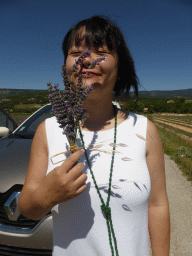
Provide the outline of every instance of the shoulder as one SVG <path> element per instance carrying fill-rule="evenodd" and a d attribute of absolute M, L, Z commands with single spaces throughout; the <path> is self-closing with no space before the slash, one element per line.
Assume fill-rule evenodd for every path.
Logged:
<path fill-rule="evenodd" d="M 48 118 L 41 122 L 36 131 L 34 136 L 31 149 L 31 153 L 40 152 L 40 151 L 46 153 L 44 154 L 48 154 L 48 141 L 50 136 L 55 132 L 57 133 L 56 128 L 57 130 L 58 124 L 54 115 L 53 117 Z"/>
<path fill-rule="evenodd" d="M 52 116 L 52 117 L 45 119 L 44 124 L 45 122 L 45 128 L 46 128 L 51 125 L 57 125 L 58 127 L 58 124 L 55 116 Z"/>
<path fill-rule="evenodd" d="M 42 122 L 41 122 L 36 131 L 35 134 L 34 138 L 45 133 L 45 121 L 44 121 Z"/>
<path fill-rule="evenodd" d="M 38 148 L 40 147 L 47 151 L 47 143 L 46 132 L 45 121 L 43 121 L 38 127 L 35 133 L 32 144 L 32 148 L 35 149 L 33 148 Z"/>
<path fill-rule="evenodd" d="M 129 112 L 129 118 L 131 122 L 133 128 L 135 132 L 139 134 L 146 139 L 147 127 L 147 123 L 148 119 L 145 116 L 133 113 L 134 112 Z"/>
<path fill-rule="evenodd" d="M 59 125 L 55 116 L 45 119 L 44 123 L 45 127 L 45 131 L 48 137 L 51 133 L 58 131 L 57 130 L 59 127 Z"/>
<path fill-rule="evenodd" d="M 149 154 L 155 153 L 158 149 L 161 150 L 162 150 L 162 145 L 160 137 L 157 129 L 153 122 L 147 119 L 147 125 L 146 142 L 146 152 L 147 156 Z"/>
<path fill-rule="evenodd" d="M 157 131 L 157 129 L 154 123 L 148 119 L 146 120 L 148 120 L 147 125 L 147 130 L 150 131 Z"/>
<path fill-rule="evenodd" d="M 145 139 L 146 139 L 147 123 L 147 119 L 145 116 L 136 114 L 132 112 L 125 111 L 119 110 L 118 115 L 120 122 L 119 120 L 119 124 L 124 121 L 126 121 L 125 123 L 126 125 L 122 127 L 126 130 L 124 131 L 130 133 L 135 133 L 140 135 L 141 136 Z"/>
<path fill-rule="evenodd" d="M 118 109 L 118 117 L 124 119 L 124 120 L 128 119 L 128 118 L 132 120 L 134 125 L 135 125 L 139 122 L 147 122 L 147 118 L 146 117 L 142 115 L 136 114 L 132 112 L 127 111 L 122 109 Z"/>
<path fill-rule="evenodd" d="M 147 118 L 145 116 L 138 114 L 132 113 L 134 112 L 129 112 L 129 117 L 133 119 L 134 119 L 134 123 L 136 124 L 140 122 L 144 122 L 147 123 Z"/>

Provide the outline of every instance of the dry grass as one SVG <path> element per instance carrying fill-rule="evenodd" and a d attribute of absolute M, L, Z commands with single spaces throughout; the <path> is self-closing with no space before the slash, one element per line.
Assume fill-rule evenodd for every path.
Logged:
<path fill-rule="evenodd" d="M 192 142 L 191 144 L 192 131 L 191 129 L 191 132 L 187 132 L 187 137 L 184 130 L 179 129 L 178 125 L 176 129 L 171 126 L 171 121 L 170 119 L 169 125 L 161 124 L 159 124 L 155 119 L 157 115 L 147 115 L 148 118 L 152 121 L 153 121 L 157 128 L 159 132 L 162 141 L 165 154 L 169 155 L 179 166 L 182 170 L 183 174 L 187 176 L 188 180 L 192 181 Z M 190 120 L 191 116 L 185 115 L 186 120 Z M 181 122 L 180 128 L 185 127 Z M 159 119 L 160 121 L 160 115 L 158 115 Z M 168 117 L 166 120 L 168 121 Z M 172 117 L 172 115 L 169 116 Z"/>
<path fill-rule="evenodd" d="M 22 109 L 38 108 L 39 108 L 43 105 L 39 104 L 18 104 L 20 105 L 16 105 L 15 108 Z"/>

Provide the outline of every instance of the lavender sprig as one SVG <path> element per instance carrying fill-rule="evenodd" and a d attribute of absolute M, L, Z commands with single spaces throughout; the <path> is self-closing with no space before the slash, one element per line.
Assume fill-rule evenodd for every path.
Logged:
<path fill-rule="evenodd" d="M 81 65 L 83 63 L 84 59 L 90 55 L 90 51 L 88 50 L 84 52 L 78 59 L 73 66 L 72 70 L 70 71 L 74 72 L 78 71 L 77 65 Z"/>
<path fill-rule="evenodd" d="M 68 72 L 64 63 L 62 66 L 62 71 L 61 71 L 65 88 L 63 98 L 58 88 L 58 84 L 52 85 L 51 81 L 47 83 L 48 89 L 50 93 L 49 98 L 51 104 L 58 123 L 60 124 L 59 127 L 63 129 L 63 133 L 66 135 L 70 145 L 70 150 L 72 153 L 76 151 L 78 147 L 77 146 L 77 129 L 79 125 L 79 122 L 84 123 L 88 116 L 85 109 L 83 109 L 83 105 L 90 92 L 93 88 L 92 86 L 88 87 L 84 89 L 82 87 L 82 79 L 83 77 L 80 73 L 78 76 L 77 93 L 72 87 L 73 81 L 68 78 Z M 85 51 L 78 59 L 73 66 L 72 73 L 77 71 L 77 65 L 81 65 L 86 57 L 90 55 L 90 51 Z M 106 56 L 98 58 L 91 63 L 88 69 L 91 69 L 98 65 L 101 60 L 106 60 Z"/>
<path fill-rule="evenodd" d="M 104 60 L 106 61 L 107 56 L 104 56 L 97 58 L 93 61 L 91 63 L 88 67 L 88 69 L 92 69 L 97 65 L 99 65 L 99 61 L 100 62 Z"/>
<path fill-rule="evenodd" d="M 63 134 L 65 134 L 66 135 L 70 145 L 70 149 L 72 153 L 73 152 L 76 151 L 77 147 L 74 147 L 77 143 L 76 137 L 77 133 L 77 129 L 80 121 L 83 123 L 88 116 L 87 115 L 86 110 L 83 109 L 82 106 L 87 97 L 89 92 L 92 88 L 87 88 L 83 91 L 79 90 L 75 92 L 69 87 L 66 88 L 64 93 L 64 100 L 63 98 L 59 90 L 57 85 L 53 85 L 50 83 L 48 83 L 48 89 L 50 93 L 49 96 L 50 103 L 52 104 L 52 108 L 53 110 L 60 128 L 63 128 Z"/>

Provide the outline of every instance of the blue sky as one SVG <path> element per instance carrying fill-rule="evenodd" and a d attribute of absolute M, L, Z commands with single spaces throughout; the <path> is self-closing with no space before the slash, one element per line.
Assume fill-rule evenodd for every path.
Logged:
<path fill-rule="evenodd" d="M 96 14 L 106 15 L 111 19 L 116 21 L 123 33 L 135 61 L 136 71 L 141 84 L 140 90 L 144 90 L 143 87 L 148 91 L 155 90 L 175 90 L 192 88 L 192 4 L 191 0 L 105 0 L 89 1 L 85 0 L 78 1 L 54 0 L 0 0 L 0 88 L 19 89 L 47 89 L 46 83 L 50 81 L 54 83 L 59 83 L 60 89 L 64 89 L 60 72 L 63 61 L 63 56 L 61 48 L 62 41 L 69 28 L 81 20 Z"/>

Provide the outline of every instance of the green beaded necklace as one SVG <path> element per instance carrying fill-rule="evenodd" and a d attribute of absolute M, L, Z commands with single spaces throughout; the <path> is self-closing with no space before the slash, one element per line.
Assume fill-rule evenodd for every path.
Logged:
<path fill-rule="evenodd" d="M 114 139 L 114 144 L 112 154 L 111 166 L 110 170 L 109 183 L 108 195 L 106 205 L 102 197 L 95 179 L 88 157 L 87 152 L 84 145 L 83 136 L 79 125 L 79 131 L 81 140 L 83 147 L 85 150 L 85 154 L 86 158 L 90 171 L 94 184 L 100 199 L 102 204 L 101 205 L 101 209 L 104 214 L 105 214 L 107 227 L 108 228 L 109 242 L 111 248 L 112 256 L 114 256 L 114 247 L 113 249 L 112 239 L 113 239 L 116 255 L 117 256 L 119 256 L 117 247 L 117 243 L 113 226 L 111 216 L 111 209 L 109 206 L 110 196 L 111 192 L 111 188 L 112 176 L 114 159 L 114 155 L 116 143 L 117 124 L 117 110 L 116 106 L 114 106 L 115 112 L 115 120 Z"/>

